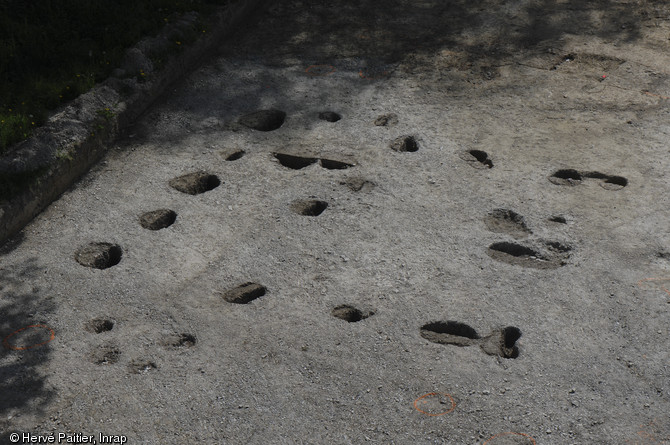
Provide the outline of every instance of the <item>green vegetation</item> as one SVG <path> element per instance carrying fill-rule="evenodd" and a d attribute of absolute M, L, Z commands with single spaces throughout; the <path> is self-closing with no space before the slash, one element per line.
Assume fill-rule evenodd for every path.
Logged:
<path fill-rule="evenodd" d="M 115 115 L 115 113 L 109 108 L 105 108 L 103 109 L 97 110 L 97 114 L 101 117 L 108 121 L 112 119 Z"/>
<path fill-rule="evenodd" d="M 47 118 L 49 111 L 87 91 L 97 82 L 104 80 L 120 64 L 126 49 L 132 46 L 145 36 L 158 34 L 163 26 L 186 12 L 196 11 L 206 18 L 217 6 L 227 4 L 235 0 L 110 0 L 104 1 L 82 0 L 0 0 L 0 154 L 12 144 L 24 139 Z M 186 42 L 175 41 L 175 50 Z M 200 25 L 197 32 L 205 32 L 205 27 Z"/>

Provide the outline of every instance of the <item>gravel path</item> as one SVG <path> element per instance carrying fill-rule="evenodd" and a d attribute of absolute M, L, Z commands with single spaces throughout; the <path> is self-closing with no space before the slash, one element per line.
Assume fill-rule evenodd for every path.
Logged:
<path fill-rule="evenodd" d="M 392 1 L 277 2 L 143 115 L 95 168 L 0 250 L 0 441 L 7 442 L 12 432 L 42 434 L 122 435 L 132 444 L 394 443 L 399 444 L 670 444 L 670 387 L 668 317 L 670 311 L 669 148 L 670 136 L 670 7 L 650 1 Z"/>

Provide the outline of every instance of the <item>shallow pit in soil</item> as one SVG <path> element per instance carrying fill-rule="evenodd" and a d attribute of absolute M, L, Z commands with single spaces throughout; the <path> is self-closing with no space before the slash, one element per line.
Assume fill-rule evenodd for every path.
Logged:
<path fill-rule="evenodd" d="M 523 267 L 542 269 L 553 269 L 567 265 L 566 260 L 569 259 L 571 247 L 557 242 L 543 242 L 548 249 L 542 253 L 532 248 L 519 244 L 511 242 L 498 242 L 490 245 L 487 252 L 490 257 L 498 261 Z"/>
<path fill-rule="evenodd" d="M 140 216 L 140 223 L 143 228 L 150 230 L 158 230 L 166 228 L 170 226 L 175 222 L 177 215 L 173 210 L 167 209 L 158 209 L 158 210 L 147 212 Z"/>
<path fill-rule="evenodd" d="M 348 187 L 352 191 L 357 192 L 364 191 L 368 191 L 374 188 L 377 185 L 373 182 L 360 177 L 354 177 L 340 182 L 340 185 L 344 185 Z"/>
<path fill-rule="evenodd" d="M 414 136 L 407 135 L 405 136 L 401 136 L 397 138 L 391 142 L 390 146 L 394 151 L 403 152 L 414 152 L 418 151 L 419 147 L 417 140 Z"/>
<path fill-rule="evenodd" d="M 475 160 L 487 168 L 492 168 L 493 164 L 491 160 L 486 152 L 481 150 L 470 150 L 469 153 Z"/>
<path fill-rule="evenodd" d="M 469 163 L 473 167 L 479 169 L 488 169 L 493 168 L 493 163 L 489 156 L 487 152 L 480 150 L 472 149 L 474 150 L 467 150 L 460 153 L 460 158 Z"/>
<path fill-rule="evenodd" d="M 600 181 L 600 186 L 607 190 L 616 191 L 628 186 L 628 181 L 626 177 L 606 174 L 596 171 L 580 172 L 574 169 L 561 169 L 552 174 L 549 178 L 550 182 L 559 185 L 576 185 L 587 179 L 595 179 Z"/>
<path fill-rule="evenodd" d="M 549 218 L 549 221 L 555 222 L 561 224 L 567 224 L 567 220 L 564 216 L 558 215 L 556 215 Z"/>
<path fill-rule="evenodd" d="M 272 131 L 281 127 L 285 121 L 286 113 L 280 110 L 272 109 L 266 110 L 259 110 L 245 115 L 239 118 L 238 122 L 246 127 L 260 131 Z"/>
<path fill-rule="evenodd" d="M 336 122 L 340 120 L 341 120 L 341 115 L 335 112 L 330 111 L 327 111 L 319 113 L 319 119 L 324 120 L 328 122 Z"/>
<path fill-rule="evenodd" d="M 210 191 L 218 187 L 222 183 L 217 176 L 203 171 L 199 171 L 180 176 L 172 179 L 169 181 L 169 185 L 176 190 L 186 194 L 195 195 Z"/>
<path fill-rule="evenodd" d="M 523 216 L 509 209 L 495 209 L 488 214 L 484 221 L 488 229 L 493 232 L 508 234 L 517 238 L 525 237 L 532 232 L 527 226 Z"/>
<path fill-rule="evenodd" d="M 514 243 L 508 242 L 499 242 L 492 244 L 489 248 L 490 250 L 503 253 L 515 257 L 540 258 L 540 254 L 534 250 L 528 247 Z"/>
<path fill-rule="evenodd" d="M 520 329 L 514 326 L 509 326 L 502 329 L 496 329 L 488 336 L 483 339 L 482 340 L 480 345 L 482 350 L 486 353 L 493 356 L 498 356 L 509 359 L 514 359 L 519 357 L 519 349 L 517 342 L 520 338 L 522 334 Z"/>
<path fill-rule="evenodd" d="M 110 345 L 104 345 L 95 349 L 91 354 L 90 358 L 92 363 L 99 365 L 107 365 L 117 363 L 121 354 L 120 350 L 116 346 Z"/>
<path fill-rule="evenodd" d="M 374 124 L 376 126 L 392 126 L 397 124 L 398 122 L 398 118 L 397 114 L 393 113 L 389 113 L 389 114 L 380 115 L 375 119 Z"/>
<path fill-rule="evenodd" d="M 222 293 L 222 298 L 229 303 L 242 304 L 247 304 L 256 299 L 265 295 L 267 291 L 266 287 L 257 283 L 249 282 L 228 290 Z"/>
<path fill-rule="evenodd" d="M 178 348 L 185 347 L 190 347 L 194 346 L 197 342 L 197 338 L 193 334 L 185 333 L 175 334 L 167 337 L 164 342 L 166 346 Z"/>
<path fill-rule="evenodd" d="M 352 164 L 340 161 L 325 159 L 321 158 L 323 159 L 320 159 L 320 163 L 323 168 L 331 170 L 338 170 L 347 169 L 354 166 Z"/>
<path fill-rule="evenodd" d="M 235 161 L 240 159 L 247 153 L 243 150 L 238 150 L 232 153 L 231 153 L 225 157 L 226 161 Z"/>
<path fill-rule="evenodd" d="M 575 185 L 580 183 L 583 179 L 583 175 L 576 170 L 572 169 L 561 169 L 552 174 L 549 178 L 550 182 L 551 182 L 557 185 Z"/>
<path fill-rule="evenodd" d="M 619 176 L 610 176 L 602 182 L 601 186 L 607 190 L 615 191 L 623 188 L 628 185 L 628 181 L 625 177 Z"/>
<path fill-rule="evenodd" d="M 317 162 L 318 160 L 317 158 L 292 155 L 281 153 L 273 153 L 273 155 L 279 162 L 283 166 L 292 169 L 297 170 L 302 169 L 308 166 Z"/>
<path fill-rule="evenodd" d="M 291 210 L 295 213 L 305 216 L 318 216 L 324 212 L 328 206 L 327 202 L 319 200 L 296 200 L 291 205 Z"/>
<path fill-rule="evenodd" d="M 114 321 L 110 319 L 102 318 L 96 318 L 89 321 L 85 324 L 84 329 L 89 332 L 98 334 L 112 330 L 114 326 Z"/>
<path fill-rule="evenodd" d="M 336 307 L 331 312 L 333 316 L 340 319 L 351 323 L 360 321 L 365 319 L 374 314 L 371 313 L 365 313 L 358 309 L 353 306 L 344 304 Z"/>
<path fill-rule="evenodd" d="M 420 328 L 420 333 L 422 337 L 432 342 L 442 344 L 449 344 L 459 346 L 469 346 L 475 343 L 480 338 L 475 329 L 464 323 L 450 320 L 448 321 L 438 321 L 427 323 Z"/>
<path fill-rule="evenodd" d="M 521 336 L 521 332 L 519 328 L 510 326 L 503 329 L 502 334 L 503 344 L 506 348 L 510 348 L 514 347 L 516 343 Z"/>
<path fill-rule="evenodd" d="M 95 243 L 91 243 L 81 247 L 75 252 L 75 260 L 82 266 L 99 269 L 106 269 L 119 264 L 123 254 L 121 247 L 115 244 L 104 242 L 97 242 Z"/>

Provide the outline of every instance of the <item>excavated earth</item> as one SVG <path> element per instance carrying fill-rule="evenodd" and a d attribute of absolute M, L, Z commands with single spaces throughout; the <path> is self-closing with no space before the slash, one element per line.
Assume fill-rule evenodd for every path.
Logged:
<path fill-rule="evenodd" d="M 276 1 L 220 47 L 219 52 L 178 83 L 124 133 L 98 165 L 0 250 L 0 442 L 9 444 L 13 433 L 48 434 L 123 435 L 129 444 L 362 444 L 670 444 L 670 156 L 670 6 L 666 2 L 549 0 L 477 1 L 393 0 L 344 2 Z"/>

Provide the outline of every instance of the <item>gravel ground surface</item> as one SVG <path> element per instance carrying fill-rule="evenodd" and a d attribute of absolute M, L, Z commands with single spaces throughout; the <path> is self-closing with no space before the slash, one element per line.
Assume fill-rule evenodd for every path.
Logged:
<path fill-rule="evenodd" d="M 130 444 L 252 443 L 539 444 L 670 444 L 670 363 L 668 317 L 670 310 L 670 159 L 670 6 L 660 1 L 392 1 L 276 2 L 243 32 L 221 46 L 220 53 L 175 86 L 132 127 L 93 170 L 0 250 L 0 441 L 7 444 L 15 432 L 37 435 L 80 434 L 102 443 L 100 433 Z"/>

